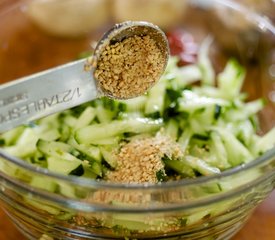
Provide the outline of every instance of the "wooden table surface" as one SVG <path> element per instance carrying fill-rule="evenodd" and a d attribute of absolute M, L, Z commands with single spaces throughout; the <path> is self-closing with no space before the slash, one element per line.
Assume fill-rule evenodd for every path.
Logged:
<path fill-rule="evenodd" d="M 252 216 L 245 226 L 232 240 L 275 240 L 275 190 L 258 208 L 257 208 Z M 3 211 L 0 208 L 0 240 L 26 240 L 18 231 L 13 225 Z"/>

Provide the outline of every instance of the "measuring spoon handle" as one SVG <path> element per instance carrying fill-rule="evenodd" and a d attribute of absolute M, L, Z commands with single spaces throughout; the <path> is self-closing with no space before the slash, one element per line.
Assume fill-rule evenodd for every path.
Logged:
<path fill-rule="evenodd" d="M 21 125 L 48 115 L 57 112 L 73 107 L 94 99 L 98 96 L 97 88 L 91 71 L 85 71 L 84 67 L 87 59 L 80 60 L 63 65 L 35 74 L 34 74 L 6 84 L 0 85 L 0 133 Z"/>

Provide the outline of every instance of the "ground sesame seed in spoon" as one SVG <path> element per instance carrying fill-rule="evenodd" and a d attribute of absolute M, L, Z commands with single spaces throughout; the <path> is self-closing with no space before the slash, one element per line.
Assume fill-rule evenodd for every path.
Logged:
<path fill-rule="evenodd" d="M 57 112 L 73 107 L 102 96 L 106 96 L 117 99 L 127 99 L 139 96 L 151 88 L 159 79 L 163 73 L 166 67 L 169 55 L 169 50 L 167 40 L 164 33 L 156 26 L 147 22 L 130 22 L 132 21 L 114 25 L 113 28 L 106 32 L 97 45 L 93 55 L 90 59 L 86 59 L 73 62 L 7 83 L 0 86 L 0 102 L 5 104 L 0 105 L 1 110 L 0 123 L 0 133 L 10 129 L 48 115 Z M 87 71 L 87 63 L 89 67 L 89 71 Z"/>

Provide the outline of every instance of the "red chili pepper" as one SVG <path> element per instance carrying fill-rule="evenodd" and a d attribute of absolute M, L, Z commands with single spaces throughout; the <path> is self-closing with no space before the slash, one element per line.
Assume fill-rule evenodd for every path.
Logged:
<path fill-rule="evenodd" d="M 196 44 L 192 35 L 186 31 L 182 29 L 176 29 L 166 33 L 170 48 L 171 55 L 180 57 L 179 65 L 181 66 L 190 64 L 195 63 L 197 59 L 198 45 Z"/>

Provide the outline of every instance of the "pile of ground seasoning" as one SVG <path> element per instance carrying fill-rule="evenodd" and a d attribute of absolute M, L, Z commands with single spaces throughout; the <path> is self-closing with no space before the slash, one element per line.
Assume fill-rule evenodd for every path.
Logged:
<path fill-rule="evenodd" d="M 101 89 L 106 94 L 121 99 L 125 99 L 138 96 L 144 93 L 158 81 L 162 73 L 165 63 L 165 59 L 163 58 L 163 54 L 157 45 L 156 41 L 148 35 L 144 36 L 133 36 L 125 39 L 112 45 L 107 45 L 98 60 L 94 75 Z"/>
<path fill-rule="evenodd" d="M 164 165 L 161 159 L 164 155 L 171 156 L 178 158 L 181 154 L 180 146 L 176 143 L 169 137 L 161 134 L 157 134 L 156 136 L 152 137 L 138 138 L 131 141 L 123 146 L 122 147 L 117 155 L 117 166 L 115 170 L 108 172 L 106 176 L 107 180 L 111 182 L 128 183 L 157 183 L 159 180 L 157 176 L 157 172 L 164 170 Z"/>

